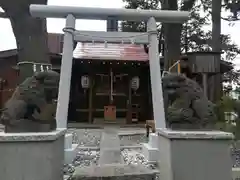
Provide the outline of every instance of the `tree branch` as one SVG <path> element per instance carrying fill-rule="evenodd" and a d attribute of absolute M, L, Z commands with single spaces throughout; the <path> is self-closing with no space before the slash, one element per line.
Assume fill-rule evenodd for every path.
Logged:
<path fill-rule="evenodd" d="M 240 19 L 236 18 L 237 17 L 233 18 L 234 17 L 229 18 L 221 17 L 221 19 L 229 22 L 234 22 L 240 20 Z M 211 15 L 212 15 L 212 12 L 210 11 L 207 12 Z"/>
<path fill-rule="evenodd" d="M 196 1 L 197 0 L 187 0 L 189 1 L 184 1 L 184 2 L 181 8 L 182 11 L 190 11 L 194 5 Z"/>
<path fill-rule="evenodd" d="M 229 22 L 234 22 L 240 20 L 240 19 L 236 18 L 227 18 L 221 17 L 221 19 Z"/>

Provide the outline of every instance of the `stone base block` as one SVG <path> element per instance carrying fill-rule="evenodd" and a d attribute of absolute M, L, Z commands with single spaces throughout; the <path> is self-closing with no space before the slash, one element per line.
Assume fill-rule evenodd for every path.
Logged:
<path fill-rule="evenodd" d="M 77 150 L 78 144 L 72 144 L 72 147 L 68 149 L 64 149 L 64 162 L 65 164 L 69 164 L 72 163 L 77 154 Z"/>
<path fill-rule="evenodd" d="M 232 168 L 232 180 L 239 180 L 240 178 L 240 168 Z"/>
<path fill-rule="evenodd" d="M 8 133 L 0 132 L 0 175 L 2 180 L 16 180 L 20 179 L 29 180 L 63 180 L 63 175 L 64 151 L 64 138 L 65 130 L 57 130 L 52 132 L 40 133 Z"/>
<path fill-rule="evenodd" d="M 159 157 L 159 153 L 158 148 L 154 148 L 150 146 L 151 145 L 147 143 L 143 143 L 142 146 L 142 152 L 145 158 L 150 162 L 158 162 Z"/>
<path fill-rule="evenodd" d="M 64 162 L 65 164 L 69 164 L 72 163 L 72 162 L 74 159 L 76 157 L 78 144 L 72 144 L 73 140 L 73 134 L 71 133 L 69 133 L 65 135 L 64 150 Z"/>
<path fill-rule="evenodd" d="M 150 133 L 149 136 L 149 142 L 147 143 L 143 143 L 142 146 L 142 152 L 144 156 L 148 161 L 153 162 L 158 162 L 159 157 L 158 144 L 158 134 L 156 133 Z"/>
<path fill-rule="evenodd" d="M 65 134 L 65 140 L 64 145 L 64 149 L 71 149 L 72 147 L 73 138 L 73 134 L 72 133 L 69 133 Z"/>
<path fill-rule="evenodd" d="M 231 156 L 230 147 L 233 137 L 232 133 L 228 133 L 219 131 L 178 131 L 164 129 L 158 130 L 159 140 L 159 157 L 160 175 L 160 179 L 165 180 L 232 180 L 232 161 Z"/>
<path fill-rule="evenodd" d="M 94 166 L 90 167 L 80 168 L 77 167 L 72 177 L 72 180 L 152 180 L 156 177 L 156 173 L 149 169 L 141 165 L 137 165 L 135 166 L 131 165 L 117 164 L 112 164 L 110 165 Z"/>
<path fill-rule="evenodd" d="M 153 148 L 158 148 L 158 134 L 156 133 L 150 133 L 149 136 L 149 140 L 148 144 Z"/>

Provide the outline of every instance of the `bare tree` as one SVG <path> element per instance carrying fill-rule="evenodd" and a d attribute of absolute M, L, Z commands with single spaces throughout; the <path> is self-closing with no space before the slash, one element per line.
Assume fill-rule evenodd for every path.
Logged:
<path fill-rule="evenodd" d="M 183 26 L 182 24 L 172 24 L 164 23 L 163 26 L 163 33 L 165 41 L 164 54 L 164 60 L 165 58 L 164 65 L 164 69 L 166 69 L 166 70 L 178 60 L 180 56 L 181 52 L 181 48 L 180 43 L 181 45 L 181 34 Z M 181 0 L 181 5 L 179 8 L 179 1 L 177 0 L 161 0 L 161 3 L 162 9 L 167 10 L 177 10 L 179 9 L 183 11 L 190 11 L 193 7 L 195 3 L 198 0 L 192 0 L 184 1 L 186 0 Z"/>
<path fill-rule="evenodd" d="M 46 19 L 32 18 L 29 12 L 29 8 L 30 4 L 47 4 L 47 0 L 0 0 L 0 6 L 5 12 L 5 17 L 9 18 L 11 23 L 14 35 L 15 35 L 18 52 L 18 61 L 21 62 L 25 61 L 34 62 L 38 62 L 49 63 L 48 46 L 47 42 L 47 38 Z"/>
<path fill-rule="evenodd" d="M 221 46 L 222 48 L 221 41 L 221 15 L 222 1 L 220 0 L 212 0 L 212 41 L 211 45 L 213 53 L 214 52 L 221 52 Z M 212 84 L 210 90 L 209 95 L 211 100 L 215 102 L 219 100 L 221 98 L 222 94 L 222 81 L 221 74 L 219 74 L 212 76 L 210 79 L 210 83 Z M 220 62 L 221 57 L 220 53 L 218 56 L 219 62 Z M 219 64 L 220 66 L 220 63 Z"/>

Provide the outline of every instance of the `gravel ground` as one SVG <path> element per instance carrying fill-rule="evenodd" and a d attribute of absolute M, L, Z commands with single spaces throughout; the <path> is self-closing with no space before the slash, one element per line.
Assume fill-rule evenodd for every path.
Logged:
<path fill-rule="evenodd" d="M 122 154 L 124 161 L 125 164 L 132 165 L 136 165 L 140 164 L 144 165 L 150 169 L 153 170 L 157 170 L 157 168 L 156 164 L 148 163 L 148 162 L 144 157 L 142 154 L 141 149 L 142 148 L 137 148 L 139 149 L 126 149 L 122 150 Z"/>
<path fill-rule="evenodd" d="M 86 147 L 98 147 L 100 143 L 101 135 L 103 130 L 101 129 L 68 129 L 68 132 L 72 132 L 74 134 L 73 139 L 73 141 L 74 143 L 78 143 L 81 148 L 81 146 Z M 127 135 L 120 135 L 120 145 L 123 146 L 133 146 L 138 145 L 141 143 L 147 142 L 147 138 L 146 138 L 145 134 L 139 134 L 139 131 L 138 134 L 134 135 L 135 134 Z M 130 130 L 125 130 L 128 131 Z M 134 132 L 134 129 L 133 130 Z"/>
<path fill-rule="evenodd" d="M 78 152 L 76 157 L 72 164 L 68 164 L 64 166 L 64 170 L 65 178 L 69 180 L 70 180 L 75 168 L 79 166 L 84 167 L 92 165 L 97 165 L 97 164 L 99 157 L 99 151 L 93 150 L 83 150 L 83 147 L 88 147 L 90 148 L 99 147 L 99 145 L 101 137 L 102 129 L 68 129 L 68 132 L 72 132 L 74 135 L 73 139 L 74 143 L 78 143 L 79 145 L 79 152 Z M 122 154 L 124 161 L 124 163 L 129 164 L 143 164 L 147 167 L 151 169 L 158 169 L 155 165 L 147 163 L 147 162 L 144 157 L 141 153 L 141 149 L 139 147 L 138 149 L 134 148 L 135 149 L 126 149 L 122 150 Z M 135 135 L 133 134 L 132 130 L 130 135 L 129 136 L 125 134 L 120 136 L 120 142 L 121 146 L 133 146 L 140 145 L 140 143 L 147 142 L 147 139 L 144 134 L 139 134 L 139 133 Z M 123 131 L 122 128 L 121 131 Z"/>
<path fill-rule="evenodd" d="M 63 170 L 65 175 L 71 176 L 75 170 L 75 167 L 85 167 L 93 165 L 97 165 L 97 164 L 99 157 L 99 151 L 90 151 L 92 150 L 86 151 L 82 151 L 80 150 L 77 154 L 77 155 L 72 164 L 67 164 L 65 165 Z"/>
<path fill-rule="evenodd" d="M 145 165 L 146 167 L 152 170 L 158 171 L 158 166 L 156 164 L 150 163 L 145 159 L 141 152 L 141 148 L 137 149 L 126 149 L 122 150 L 122 155 L 125 163 L 128 164 L 136 165 L 141 164 Z M 159 174 L 156 174 L 156 176 L 155 180 L 159 180 Z"/>
<path fill-rule="evenodd" d="M 99 146 L 100 141 L 101 137 L 102 130 L 100 129 L 68 129 L 68 132 L 73 132 L 74 134 L 73 139 L 73 143 L 77 143 L 80 145 L 78 146 L 90 147 L 94 147 Z"/>
<path fill-rule="evenodd" d="M 100 143 L 101 135 L 103 130 L 101 129 L 68 129 L 68 132 L 72 132 L 74 134 L 73 139 L 73 143 L 78 143 L 80 147 L 98 147 Z M 123 146 L 135 146 L 140 144 L 141 143 L 147 142 L 147 139 L 144 133 L 140 134 L 137 132 L 139 134 L 132 134 L 132 133 L 134 130 L 134 128 L 132 132 L 131 130 L 131 135 L 120 135 L 120 145 Z M 130 130 L 125 130 L 128 131 Z M 123 131 L 122 129 L 121 131 Z"/>
<path fill-rule="evenodd" d="M 120 145 L 123 146 L 133 146 L 140 145 L 142 143 L 146 143 L 148 141 L 146 135 L 144 134 L 138 134 L 134 135 L 128 135 L 120 136 Z"/>
<path fill-rule="evenodd" d="M 70 180 L 71 178 L 71 174 L 75 171 L 75 167 L 79 166 L 83 167 L 93 165 L 97 165 L 97 164 L 99 157 L 99 151 L 97 150 L 86 150 L 80 149 L 84 147 L 94 148 L 99 147 L 101 137 L 102 129 L 70 129 L 67 131 L 75 133 L 74 134 L 73 142 L 79 144 L 79 151 L 76 158 L 75 159 L 72 164 L 65 165 L 64 170 L 64 174 L 66 175 L 64 180 Z M 132 149 L 126 149 L 122 150 L 122 154 L 124 161 L 124 163 L 129 164 L 143 164 L 147 167 L 153 170 L 157 170 L 157 166 L 153 164 L 148 163 L 142 154 L 140 148 L 136 148 Z M 132 132 L 131 135 L 120 135 L 120 142 L 121 146 L 133 146 L 140 145 L 140 143 L 148 142 L 146 137 L 145 134 L 138 134 L 140 133 L 135 134 L 135 136 Z M 240 167 L 240 149 L 234 148 L 232 148 L 232 157 L 233 167 Z M 159 178 L 157 174 L 156 180 L 160 179 Z M 131 132 L 134 131 L 133 129 Z"/>
<path fill-rule="evenodd" d="M 232 157 L 233 167 L 235 167 L 240 168 L 240 149 L 232 149 Z"/>
<path fill-rule="evenodd" d="M 97 165 L 97 164 L 99 157 L 99 151 L 93 151 L 89 150 L 91 151 L 79 151 L 77 155 L 77 156 L 73 162 L 73 164 L 69 164 L 64 166 L 64 174 L 68 176 L 68 180 L 71 180 L 71 176 L 75 170 L 75 167 L 84 167 L 93 165 Z M 155 164 L 151 164 L 147 162 L 143 155 L 141 154 L 141 150 L 140 148 L 138 149 L 125 149 L 121 151 L 124 161 L 124 163 L 128 165 L 133 165 L 142 164 L 146 166 L 148 168 L 152 170 L 157 170 L 157 166 Z"/>

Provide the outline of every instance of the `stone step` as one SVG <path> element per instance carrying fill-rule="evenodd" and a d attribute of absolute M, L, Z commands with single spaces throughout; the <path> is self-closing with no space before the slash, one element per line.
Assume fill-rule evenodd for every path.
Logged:
<path fill-rule="evenodd" d="M 78 167 L 76 168 L 71 180 L 154 180 L 156 176 L 156 172 L 153 171 L 142 165 L 136 165 L 116 164 L 112 164 L 110 165 L 106 165 L 87 167 Z"/>
<path fill-rule="evenodd" d="M 111 128 L 104 128 L 104 132 L 102 134 L 100 144 L 100 155 L 99 162 L 98 162 L 100 165 L 116 163 L 122 163 L 123 161 L 121 154 L 120 145 L 120 140 L 116 130 Z"/>

